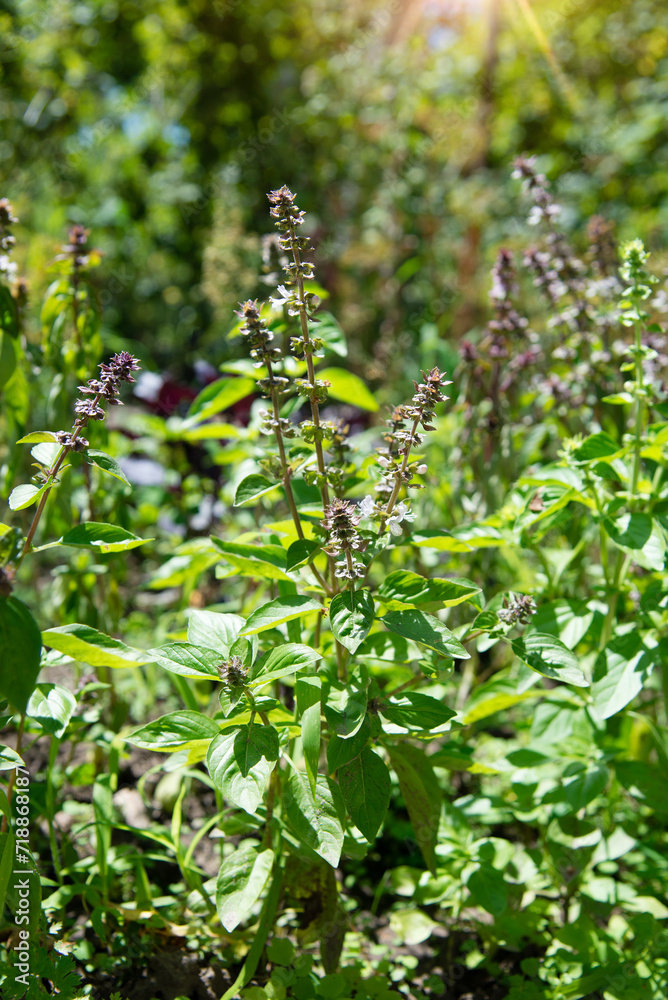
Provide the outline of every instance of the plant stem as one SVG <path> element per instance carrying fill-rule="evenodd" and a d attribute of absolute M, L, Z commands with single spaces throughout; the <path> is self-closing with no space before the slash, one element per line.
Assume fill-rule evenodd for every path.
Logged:
<path fill-rule="evenodd" d="M 289 230 L 293 258 L 296 268 L 296 278 L 297 284 L 300 322 L 305 348 L 311 343 L 305 299 L 304 281 L 301 272 L 301 257 L 298 246 L 294 225 L 290 225 Z M 321 485 L 321 493 L 324 507 L 329 505 L 329 495 L 323 449 L 319 434 L 321 425 L 320 426 L 319 405 L 317 399 L 312 395 L 310 399 L 313 422 L 316 429 L 314 440 L 318 469 L 322 478 Z M 309 381 L 315 390 L 316 379 L 312 353 L 306 349 L 304 352 L 306 361 Z"/>
<path fill-rule="evenodd" d="M 299 539 L 304 539 L 304 534 L 291 485 L 291 473 L 287 459 L 280 421 L 280 410 L 277 390 L 272 385 L 271 394 L 275 440 L 277 444 L 282 473 L 282 481 L 288 505 Z M 328 584 L 312 561 L 309 561 L 309 565 L 317 581 L 323 588 L 329 597 L 332 592 Z M 267 360 L 266 364 L 270 385 L 273 380 L 273 372 L 271 361 Z"/>
<path fill-rule="evenodd" d="M 16 565 L 18 567 L 32 547 L 32 542 L 47 501 L 49 495 L 54 485 L 54 480 L 66 457 L 72 449 L 72 445 L 80 435 L 85 425 L 85 420 L 76 419 L 70 440 L 70 444 L 62 447 L 60 452 L 47 473 L 47 485 L 39 503 L 25 541 L 23 549 L 19 556 Z M 92 405 L 93 407 L 98 404 L 102 397 L 99 393 L 94 398 Z"/>
<path fill-rule="evenodd" d="M 291 478 L 280 423 L 280 410 L 277 389 L 272 385 L 274 376 L 271 361 L 267 360 L 266 364 L 271 390 L 271 398 L 273 414 L 274 433 L 279 453 L 282 473 L 282 480 L 288 504 L 299 539 L 303 539 L 304 535 L 299 515 L 297 510 L 291 485 Z"/>
<path fill-rule="evenodd" d="M 411 431 L 408 443 L 407 443 L 401 468 L 395 479 L 395 485 L 386 509 L 381 519 L 379 530 L 379 538 L 384 532 L 387 519 L 389 518 L 397 501 L 398 497 L 410 457 L 410 453 L 415 434 L 419 425 L 422 414 L 421 412 L 415 419 Z"/>
<path fill-rule="evenodd" d="M 24 546 L 20 554 L 16 564 L 18 568 L 25 557 L 32 547 L 32 542 L 47 501 L 50 492 L 54 485 L 53 481 L 65 458 L 71 449 L 65 445 L 62 449 L 54 463 L 47 473 L 47 487 L 41 497 L 25 540 Z"/>
<path fill-rule="evenodd" d="M 606 647 L 611 637 L 619 596 L 620 589 L 623 584 L 627 571 L 631 561 L 631 555 L 619 551 L 616 562 L 613 579 L 611 584 L 612 592 L 609 599 L 608 611 L 602 629 L 599 649 L 602 650 Z"/>
<path fill-rule="evenodd" d="M 394 696 L 402 691 L 416 686 L 424 680 L 424 674 L 420 673 L 418 675 L 405 682 L 388 692 L 383 694 L 383 698 L 389 698 Z"/>
<path fill-rule="evenodd" d="M 632 478 L 630 486 L 629 500 L 630 504 L 635 505 L 637 501 L 636 493 L 640 474 L 644 413 L 644 397 L 642 355 L 642 331 L 639 323 L 636 319 L 634 323 L 635 342 L 636 405 L 634 456 Z"/>
<path fill-rule="evenodd" d="M 273 926 L 281 890 L 283 870 L 279 860 L 275 865 L 273 878 L 261 912 L 260 922 L 251 946 L 240 972 L 232 985 L 222 996 L 220 1000 L 232 1000 L 239 996 L 239 990 L 249 982 L 256 970 L 268 936 Z"/>
<path fill-rule="evenodd" d="M 302 262 L 294 226 L 290 224 L 289 231 L 291 247 L 295 267 L 298 292 L 298 303 L 300 322 L 305 350 L 304 354 L 307 366 L 308 379 L 312 387 L 312 393 L 309 398 L 311 407 L 313 424 L 315 429 L 314 436 L 314 441 L 318 470 L 321 478 L 320 489 L 324 509 L 330 504 L 327 476 L 321 437 L 321 428 L 319 410 L 319 404 L 315 395 L 316 389 L 316 378 L 312 352 L 307 349 L 311 342 L 305 298 L 304 280 L 301 271 Z M 335 595 L 339 591 L 334 566 L 334 558 L 329 556 L 329 574 L 331 581 L 331 593 Z"/>

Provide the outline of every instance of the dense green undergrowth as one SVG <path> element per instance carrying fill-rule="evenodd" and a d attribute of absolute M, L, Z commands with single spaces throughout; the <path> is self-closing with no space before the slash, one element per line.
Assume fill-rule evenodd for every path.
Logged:
<path fill-rule="evenodd" d="M 103 362 L 91 273 L 99 259 L 84 228 L 75 226 L 60 254 L 40 314 L 41 344 L 28 335 L 24 287 L 11 268 L 15 220 L 8 202 L 0 205 L 6 283 L 2 284 L 3 479 L 11 489 L 0 541 L 0 679 L 4 727 L 0 896 L 7 917 L 0 943 L 7 996 L 193 996 L 267 998 L 436 997 L 639 1000 L 664 997 L 668 980 L 666 881 L 666 660 L 668 505 L 665 444 L 668 427 L 663 291 L 639 239 L 616 248 L 612 226 L 596 217 L 576 245 L 559 228 L 560 209 L 532 160 L 515 164 L 539 234 L 521 258 L 502 248 L 492 273 L 490 322 L 459 347 L 423 342 L 410 397 L 394 398 L 391 384 L 374 393 L 347 367 L 346 334 L 327 308 L 294 195 L 284 187 L 270 193 L 276 286 L 267 302 L 244 301 L 229 335 L 245 346 L 185 408 L 168 419 L 149 409 L 138 359 L 122 350 Z M 12 872 L 17 856 L 26 868 L 25 892 Z M 157 967 L 168 962 L 172 981 L 161 983 Z"/>

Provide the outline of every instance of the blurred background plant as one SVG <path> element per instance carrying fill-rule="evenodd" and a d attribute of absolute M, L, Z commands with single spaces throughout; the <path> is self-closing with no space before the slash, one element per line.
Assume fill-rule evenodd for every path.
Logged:
<path fill-rule="evenodd" d="M 153 366 L 191 380 L 196 360 L 222 361 L 229 348 L 221 337 L 231 325 L 231 305 L 256 292 L 264 192 L 285 183 L 300 192 L 318 254 L 320 278 L 350 339 L 353 364 L 373 378 L 403 372 L 406 351 L 433 350 L 434 341 L 448 360 L 446 344 L 486 320 L 486 279 L 500 243 L 522 241 L 506 165 L 523 151 L 540 154 L 542 171 L 560 180 L 557 196 L 568 195 L 564 224 L 568 232 L 596 213 L 615 221 L 620 239 L 639 234 L 652 246 L 662 244 L 668 223 L 665 119 L 668 13 L 660 0 L 621 5 L 608 0 L 432 0 L 428 2 L 293 0 L 286 4 L 156 0 L 139 5 L 129 0 L 4 1 L 0 6 L 2 25 L 1 96 L 4 123 L 0 153 L 12 203 L 31 235 L 19 257 L 41 285 L 63 231 L 73 223 L 90 227 L 104 256 L 96 280 L 105 349 L 116 350 L 138 340 Z"/>

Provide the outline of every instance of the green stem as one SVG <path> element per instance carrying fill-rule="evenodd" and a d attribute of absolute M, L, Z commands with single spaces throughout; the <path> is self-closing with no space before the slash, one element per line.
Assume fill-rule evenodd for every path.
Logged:
<path fill-rule="evenodd" d="M 645 404 L 644 395 L 642 357 L 642 331 L 638 320 L 634 321 L 635 341 L 636 405 L 634 456 L 633 470 L 629 498 L 630 503 L 635 505 L 637 499 L 636 494 L 640 474 L 642 442 Z"/>
<path fill-rule="evenodd" d="M 239 992 L 250 980 L 256 970 L 269 934 L 273 926 L 280 896 L 283 873 L 282 867 L 277 863 L 274 870 L 274 875 L 261 913 L 260 922 L 254 937 L 253 942 L 242 967 L 235 981 L 226 992 L 222 995 L 221 1000 L 235 1000 L 239 996 Z"/>
<path fill-rule="evenodd" d="M 383 694 L 383 700 L 394 696 L 402 691 L 419 685 L 424 678 L 424 674 L 420 673 L 418 675 L 399 685 L 390 691 Z"/>
<path fill-rule="evenodd" d="M 280 426 L 280 411 L 277 391 L 273 387 L 271 394 L 274 424 L 274 433 L 277 444 L 282 473 L 282 481 L 288 505 L 299 539 L 304 539 L 304 534 L 291 485 L 291 474 L 285 450 L 283 436 Z M 327 595 L 331 596 L 332 590 L 311 559 L 309 566 L 316 579 Z M 269 379 L 273 379 L 273 373 L 271 362 L 266 362 Z"/>
<path fill-rule="evenodd" d="M 297 238 L 293 225 L 289 229 L 293 259 L 296 266 L 296 278 L 298 290 L 299 314 L 305 349 L 311 343 L 305 299 L 304 281 L 301 272 L 302 262 L 297 243 Z M 329 506 L 329 497 L 323 448 L 319 435 L 320 426 L 319 405 L 316 398 L 311 397 L 310 401 L 314 426 L 316 430 L 314 441 L 318 467 L 320 473 L 322 477 L 321 492 L 324 506 Z M 309 380 L 314 389 L 316 384 L 315 371 L 312 354 L 309 350 L 304 350 Z"/>
<path fill-rule="evenodd" d="M 47 472 L 47 487 L 41 497 L 22 550 L 16 563 L 17 569 L 31 548 L 33 539 L 50 493 L 56 476 L 72 446 L 81 433 L 85 425 L 85 421 L 79 418 L 74 425 L 69 445 L 63 447 L 50 468 Z M 102 397 L 100 393 L 94 397 L 92 406 L 97 405 Z"/>
<path fill-rule="evenodd" d="M 400 472 L 396 476 L 393 490 L 385 512 L 381 520 L 379 528 L 379 537 L 384 533 L 387 519 L 389 518 L 397 501 L 406 470 L 410 459 L 411 445 L 420 422 L 422 414 L 420 413 L 415 419 L 411 431 L 408 443 L 406 447 Z"/>
<path fill-rule="evenodd" d="M 330 504 L 326 467 L 321 437 L 321 427 L 319 411 L 319 404 L 315 395 L 316 391 L 316 381 L 315 370 L 312 353 L 308 348 L 312 343 L 310 336 L 305 298 L 304 281 L 301 272 L 302 263 L 294 227 L 290 225 L 289 231 L 292 253 L 295 266 L 299 308 L 299 314 L 304 346 L 304 353 L 307 366 L 308 379 L 312 387 L 312 393 L 309 398 L 311 407 L 313 424 L 315 429 L 314 442 L 317 464 L 321 479 L 320 490 L 324 509 Z M 329 556 L 329 573 L 331 581 L 331 594 L 337 593 L 339 589 L 335 573 L 334 557 Z"/>
<path fill-rule="evenodd" d="M 617 556 L 614 574 L 611 586 L 612 592 L 609 599 L 608 611 L 603 625 L 599 649 L 602 650 L 607 646 L 611 636 L 619 597 L 620 589 L 625 579 L 628 568 L 631 562 L 631 556 L 620 551 Z"/>
<path fill-rule="evenodd" d="M 55 806 L 55 789 L 53 779 L 58 750 L 60 746 L 60 740 L 53 737 L 50 744 L 46 791 L 46 809 L 49 834 L 49 840 L 53 864 L 58 880 L 62 884 L 63 880 L 62 871 L 54 826 Z"/>

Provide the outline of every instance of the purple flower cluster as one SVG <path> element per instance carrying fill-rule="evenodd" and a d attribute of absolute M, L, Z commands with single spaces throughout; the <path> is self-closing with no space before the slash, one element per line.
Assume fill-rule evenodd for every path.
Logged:
<path fill-rule="evenodd" d="M 353 553 L 361 548 L 363 543 L 357 529 L 362 517 L 352 502 L 336 498 L 324 510 L 325 516 L 320 523 L 328 534 L 327 544 L 322 549 L 328 554 L 337 558 L 335 576 L 340 579 L 354 580 L 364 576 L 365 568 L 361 561 L 353 557 Z"/>
<path fill-rule="evenodd" d="M 77 415 L 77 423 L 80 427 L 88 420 L 103 420 L 106 414 L 100 403 L 103 399 L 108 405 L 123 405 L 119 397 L 122 382 L 135 382 L 132 372 L 139 370 L 140 366 L 136 358 L 126 352 L 120 352 L 111 358 L 109 364 L 100 364 L 100 379 L 90 379 L 84 386 L 78 386 L 83 398 L 78 399 L 75 404 L 75 411 Z"/>

